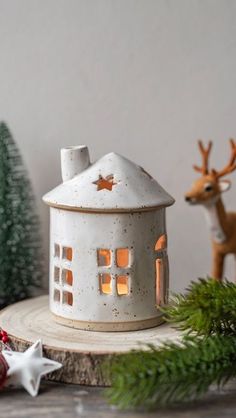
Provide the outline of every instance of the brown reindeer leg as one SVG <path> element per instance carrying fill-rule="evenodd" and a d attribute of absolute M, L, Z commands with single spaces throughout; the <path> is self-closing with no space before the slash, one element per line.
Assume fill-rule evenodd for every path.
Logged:
<path fill-rule="evenodd" d="M 212 277 L 216 279 L 221 281 L 223 277 L 224 264 L 224 260 L 225 256 L 226 255 L 217 252 L 213 253 L 213 262 L 212 273 Z"/>

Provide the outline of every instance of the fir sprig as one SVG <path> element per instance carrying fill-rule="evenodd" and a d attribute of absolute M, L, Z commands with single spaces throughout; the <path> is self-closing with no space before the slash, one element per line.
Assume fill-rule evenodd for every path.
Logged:
<path fill-rule="evenodd" d="M 236 285 L 227 281 L 223 283 L 209 278 L 201 279 L 197 282 L 192 282 L 186 295 L 175 295 L 170 306 L 162 309 L 168 321 L 176 324 L 182 330 L 188 331 L 191 335 L 185 334 L 181 343 L 168 342 L 160 347 L 149 346 L 146 350 L 134 351 L 115 357 L 108 366 L 111 387 L 106 392 L 110 402 L 122 408 L 142 406 L 148 408 L 153 408 L 159 405 L 168 405 L 172 403 L 189 400 L 198 397 L 207 391 L 210 385 L 214 383 L 221 385 L 225 384 L 228 379 L 236 376 Z"/>
<path fill-rule="evenodd" d="M 236 284 L 227 281 L 221 282 L 208 278 L 210 279 L 201 279 L 197 282 L 192 282 L 187 290 L 187 294 L 179 294 L 173 295 L 169 305 L 161 310 L 165 315 L 165 319 L 169 322 L 174 323 L 180 329 L 184 331 L 195 332 L 200 335 L 208 335 L 216 333 L 232 334 L 236 335 Z"/>
<path fill-rule="evenodd" d="M 150 347 L 149 351 L 135 351 L 116 357 L 110 366 L 111 381 L 112 387 L 106 390 L 107 395 L 111 402 L 121 408 L 134 407 L 142 406 L 148 408 L 153 408 L 159 405 L 164 405 L 196 398 L 205 393 L 211 384 L 215 383 L 219 385 L 223 384 L 230 378 L 236 376 L 236 337 L 216 335 L 205 338 L 185 338 L 181 345 L 169 342 L 158 348 Z"/>

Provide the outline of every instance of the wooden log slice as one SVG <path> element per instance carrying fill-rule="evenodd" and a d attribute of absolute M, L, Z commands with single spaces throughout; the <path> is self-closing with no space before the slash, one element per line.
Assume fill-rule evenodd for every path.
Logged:
<path fill-rule="evenodd" d="M 100 332 L 80 330 L 64 326 L 55 322 L 49 310 L 47 296 L 41 296 L 39 297 L 20 302 L 10 306 L 0 312 L 0 326 L 7 331 L 11 340 L 11 345 L 14 350 L 23 351 L 38 339 L 41 339 L 44 347 L 44 355 L 49 358 L 63 363 L 63 368 L 49 375 L 47 379 L 57 381 L 78 384 L 97 386 L 105 386 L 109 385 L 109 379 L 105 375 L 102 365 L 105 361 L 115 355 L 129 351 L 133 349 L 144 348 L 146 344 L 151 343 L 157 347 L 161 342 L 169 340 L 176 341 L 180 340 L 180 333 L 175 330 L 166 324 L 157 327 L 144 330 L 125 332 Z"/>

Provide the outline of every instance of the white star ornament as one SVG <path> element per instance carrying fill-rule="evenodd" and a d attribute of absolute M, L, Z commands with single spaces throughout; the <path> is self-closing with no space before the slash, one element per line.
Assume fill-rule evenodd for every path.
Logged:
<path fill-rule="evenodd" d="M 38 394 L 41 378 L 42 376 L 54 371 L 62 367 L 61 363 L 43 357 L 42 344 L 41 340 L 39 340 L 36 342 L 24 352 L 18 352 L 6 350 L 3 350 L 2 353 L 9 367 L 7 374 L 7 385 L 22 385 L 29 394 L 34 397 Z"/>

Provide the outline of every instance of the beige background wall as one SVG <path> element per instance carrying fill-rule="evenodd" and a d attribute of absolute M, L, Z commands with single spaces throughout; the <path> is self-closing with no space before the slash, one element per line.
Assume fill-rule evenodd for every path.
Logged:
<path fill-rule="evenodd" d="M 48 218 L 48 208 L 41 203 L 41 195 L 60 182 L 59 148 L 70 144 L 85 143 L 89 145 L 91 156 L 95 159 L 112 150 L 121 153 L 145 167 L 177 200 L 176 205 L 168 210 L 169 250 L 171 261 L 171 283 L 174 290 L 182 289 L 191 280 L 208 272 L 210 260 L 209 238 L 201 208 L 189 208 L 183 200 L 183 195 L 195 176 L 190 165 L 199 160 L 195 144 L 196 138 L 214 139 L 215 143 L 212 159 L 217 168 L 226 162 L 228 151 L 226 139 L 236 135 L 236 0 L 37 0 L 0 0 L 0 118 L 7 121 L 19 145 L 32 178 L 41 217 L 45 249 L 47 254 Z M 233 174 L 234 188 L 226 195 L 227 206 L 236 208 L 236 174 Z M 228 276 L 232 275 L 232 264 L 228 271 Z"/>

